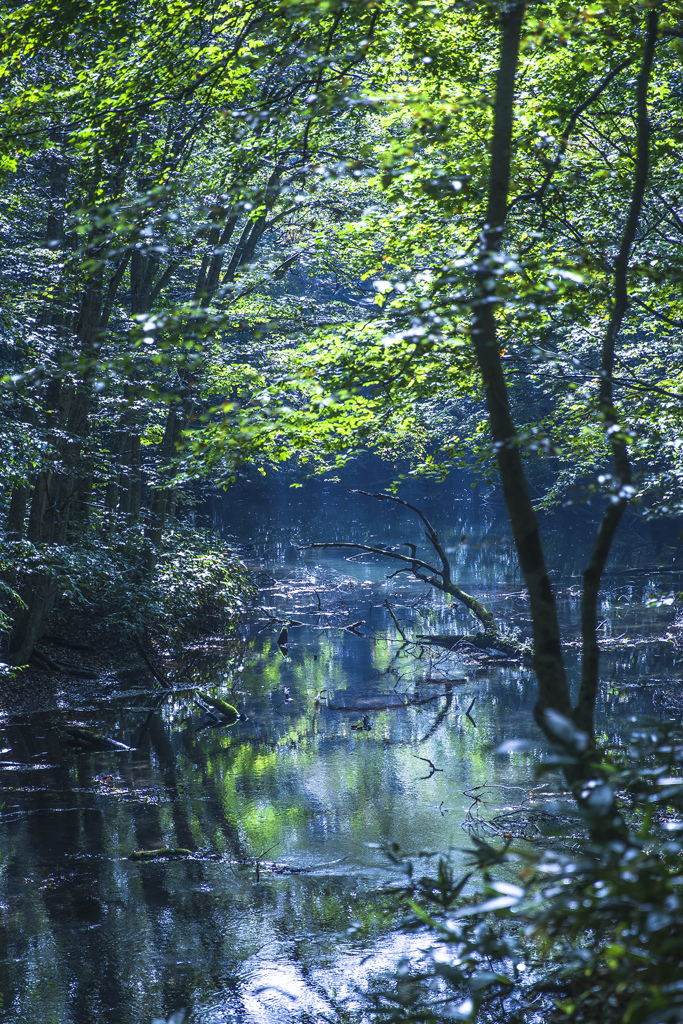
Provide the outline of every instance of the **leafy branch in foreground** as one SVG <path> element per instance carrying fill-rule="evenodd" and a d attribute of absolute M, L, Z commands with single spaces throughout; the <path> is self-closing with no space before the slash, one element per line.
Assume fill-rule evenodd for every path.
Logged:
<path fill-rule="evenodd" d="M 500 1024 L 539 1020 L 553 1024 L 653 1024 L 683 1021 L 683 986 L 680 975 L 680 950 L 683 939 L 683 902 L 679 891 L 683 825 L 683 734 L 679 726 L 645 721 L 632 738 L 628 758 L 621 756 L 611 767 L 609 784 L 617 790 L 631 829 L 619 840 L 587 840 L 584 833 L 596 831 L 590 821 L 611 806 L 611 796 L 599 792 L 606 783 L 596 780 L 592 787 L 596 799 L 577 817 L 567 817 L 566 803 L 561 809 L 554 835 L 547 826 L 535 850 L 505 842 L 501 847 L 475 836 L 467 872 L 458 878 L 449 859 L 439 858 L 436 872 L 417 873 L 415 862 L 391 850 L 391 859 L 405 868 L 407 881 L 399 886 L 410 912 L 406 928 L 427 933 L 434 943 L 420 964 L 405 961 L 388 986 L 378 979 L 368 994 L 372 1014 L 377 1024 L 461 1021 Z M 547 809 L 557 812 L 557 804 L 546 804 Z"/>

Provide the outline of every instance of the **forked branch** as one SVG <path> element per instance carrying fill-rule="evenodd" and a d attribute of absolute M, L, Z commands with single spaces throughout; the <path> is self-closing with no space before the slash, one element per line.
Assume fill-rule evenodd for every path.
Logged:
<path fill-rule="evenodd" d="M 334 548 L 351 549 L 383 556 L 396 560 L 404 564 L 404 568 L 397 570 L 411 573 L 417 579 L 449 595 L 463 605 L 478 619 L 487 634 L 498 634 L 498 628 L 493 614 L 478 600 L 464 591 L 453 582 L 450 563 L 436 530 L 420 509 L 404 500 L 385 492 L 372 492 L 356 489 L 350 492 L 367 496 L 382 501 L 392 501 L 409 509 L 418 515 L 425 527 L 425 535 L 438 557 L 441 567 L 440 569 L 417 557 L 415 545 L 406 543 L 412 554 L 404 555 L 393 548 L 347 542 L 320 542 L 306 545 L 307 548 Z"/>

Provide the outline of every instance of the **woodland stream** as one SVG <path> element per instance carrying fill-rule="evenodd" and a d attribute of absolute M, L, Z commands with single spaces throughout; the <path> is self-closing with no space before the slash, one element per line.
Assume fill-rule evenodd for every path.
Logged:
<path fill-rule="evenodd" d="M 533 721 L 534 686 L 530 670 L 509 662 L 404 647 L 388 604 L 406 635 L 466 631 L 466 616 L 404 575 L 386 580 L 395 567 L 331 550 L 300 552 L 296 545 L 333 539 L 392 544 L 419 540 L 419 527 L 407 511 L 349 493 L 339 484 L 317 482 L 298 490 L 261 483 L 236 488 L 214 502 L 215 521 L 238 540 L 261 588 L 257 607 L 236 645 L 208 636 L 167 669 L 178 689 L 163 699 L 145 677 L 110 681 L 103 700 L 66 708 L 56 682 L 53 708 L 0 718 L 0 839 L 1 875 L 0 1020 L 13 1024 L 147 1024 L 184 1007 L 195 1024 L 290 1022 L 334 1017 L 334 1004 L 406 954 L 416 956 L 421 940 L 394 932 L 397 909 L 381 889 L 398 877 L 381 847 L 394 842 L 409 853 L 464 847 L 479 796 L 482 815 L 489 819 L 528 800 L 543 745 Z M 668 714 L 667 686 L 683 672 L 683 658 L 664 637 L 677 611 L 668 596 L 682 587 L 683 568 L 667 533 L 642 523 L 624 528 L 613 557 L 603 610 L 605 649 L 599 726 L 611 743 L 626 738 L 632 716 Z M 486 600 L 500 619 L 526 633 L 528 616 L 504 516 L 495 497 L 484 498 L 464 481 L 405 494 L 427 511 L 442 537 L 463 588 Z M 551 520 L 554 570 L 568 639 L 575 635 L 588 510 L 569 508 Z M 236 704 L 249 720 L 217 729 L 191 696 L 196 685 Z M 81 723 L 136 749 L 118 752 L 79 752 L 62 729 L 66 723 Z M 147 861 L 130 858 L 133 851 L 183 847 L 192 856 Z M 283 623 L 291 622 L 286 650 L 276 643 Z M 500 752 L 502 743 L 526 738 L 528 747 Z M 515 833 L 514 813 L 504 826 Z"/>

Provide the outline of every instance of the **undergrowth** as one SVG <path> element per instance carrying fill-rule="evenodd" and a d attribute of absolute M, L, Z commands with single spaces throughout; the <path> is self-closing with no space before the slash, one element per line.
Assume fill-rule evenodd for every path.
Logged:
<path fill-rule="evenodd" d="M 82 535 L 72 543 L 44 546 L 39 550 L 27 541 L 4 542 L 0 547 L 0 573 L 14 585 L 4 584 L 2 628 L 8 628 L 12 611 L 20 600 L 18 593 L 24 581 L 39 573 L 48 573 L 57 591 L 54 617 L 66 619 L 73 624 L 86 626 L 106 635 L 131 636 L 135 632 L 150 631 L 159 639 L 173 643 L 206 630 L 231 627 L 244 612 L 255 591 L 249 573 L 229 544 L 211 532 L 198 530 L 186 524 L 174 523 L 173 528 L 165 532 L 151 573 L 147 568 L 145 540 L 142 525 L 131 526 L 103 537 L 94 531 Z"/>
<path fill-rule="evenodd" d="M 431 948 L 423 961 L 403 961 L 395 973 L 376 980 L 367 996 L 365 1015 L 378 1024 L 439 1024 L 454 1020 L 494 1024 L 672 1024 L 683 1021 L 683 872 L 683 729 L 673 723 L 648 722 L 634 734 L 629 749 L 611 763 L 596 763 L 596 800 L 575 813 L 572 838 L 565 828 L 553 836 L 549 831 L 537 847 L 485 841 L 474 835 L 467 871 L 458 874 L 449 857 L 437 857 L 436 870 L 420 871 L 417 863 L 391 848 L 388 856 L 407 873 L 400 887 L 409 915 L 403 925 L 407 930 L 423 932 L 431 938 Z M 605 814 L 608 791 L 616 791 L 628 828 L 609 839 L 596 839 L 595 823 Z"/>

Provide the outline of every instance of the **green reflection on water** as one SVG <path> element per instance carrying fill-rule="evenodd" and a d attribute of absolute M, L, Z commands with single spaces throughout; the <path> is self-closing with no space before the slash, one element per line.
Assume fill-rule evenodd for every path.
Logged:
<path fill-rule="evenodd" d="M 321 1006 L 312 982 L 343 989 L 373 966 L 391 963 L 404 947 L 390 931 L 396 915 L 380 890 L 391 876 L 382 852 L 366 844 L 396 842 L 408 852 L 466 846 L 464 823 L 474 788 L 488 784 L 483 814 L 514 804 L 531 788 L 534 753 L 495 754 L 504 739 L 536 735 L 531 712 L 536 693 L 528 670 L 491 664 L 479 675 L 476 665 L 408 657 L 383 603 L 387 597 L 409 631 L 439 631 L 465 622 L 444 602 L 400 581 L 384 584 L 384 569 L 330 557 L 319 570 L 311 561 L 279 573 L 278 588 L 269 595 L 271 615 L 241 648 L 199 651 L 178 670 L 179 677 L 237 705 L 250 719 L 229 729 L 209 728 L 188 687 L 158 706 L 142 733 L 156 696 L 115 691 L 100 705 L 66 717 L 63 711 L 10 719 L 3 730 L 0 899 L 3 917 L 0 953 L 2 1020 L 12 1024 L 51 1020 L 64 1024 L 146 1022 L 186 1005 L 195 1022 L 289 1020 L 298 1009 Z M 493 514 L 483 523 L 487 542 L 459 543 L 460 527 L 447 534 L 463 584 L 488 597 L 498 612 L 524 627 L 525 610 L 508 543 L 499 539 Z M 601 709 L 608 741 L 618 742 L 629 714 L 650 710 L 643 675 L 675 673 L 674 659 L 650 648 L 616 648 L 606 658 Z M 614 635 L 655 628 L 671 611 L 643 606 L 641 590 L 658 582 L 649 575 L 640 588 L 629 582 L 629 605 L 618 599 L 625 585 L 618 581 L 605 614 Z M 67 720 L 88 725 L 140 748 L 133 754 L 83 754 L 71 747 L 59 726 Z M 191 848 L 190 860 L 141 863 L 126 859 L 135 850 L 163 847 Z M 563 590 L 562 607 L 569 637 L 578 616 L 571 580 Z M 309 625 L 291 628 L 287 654 L 275 643 L 282 622 L 294 618 Z M 273 977 L 296 998 L 258 994 L 259 985 Z M 362 618 L 364 638 L 347 633 L 342 626 Z M 431 703 L 398 707 L 398 701 L 438 694 Z M 464 714 L 474 697 L 473 721 Z"/>

